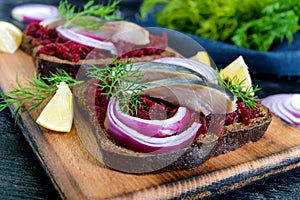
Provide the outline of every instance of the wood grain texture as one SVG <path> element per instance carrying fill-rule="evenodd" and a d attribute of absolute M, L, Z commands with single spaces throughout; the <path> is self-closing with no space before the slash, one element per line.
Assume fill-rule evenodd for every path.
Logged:
<path fill-rule="evenodd" d="M 253 181 L 258 180 L 277 173 L 298 167 L 300 162 L 300 130 L 293 127 L 287 124 L 276 117 L 274 117 L 272 122 L 265 135 L 258 142 L 250 143 L 235 151 L 211 159 L 195 169 L 167 172 L 157 174 L 139 175 L 134 175 L 118 172 L 107 168 L 94 159 L 86 150 L 80 141 L 76 133 L 76 127 L 74 127 L 70 133 L 63 134 L 50 131 L 39 127 L 34 121 L 40 111 L 40 109 L 30 114 L 25 112 L 21 113 L 18 123 L 26 139 L 34 151 L 37 157 L 43 165 L 45 169 L 62 198 L 69 199 L 100 199 L 113 198 L 130 199 L 134 198 L 143 199 L 149 199 L 156 198 L 163 199 L 176 197 L 187 198 L 200 198 L 210 196 L 215 193 L 220 193 L 240 187 Z M 11 89 L 11 84 L 15 83 L 16 74 L 18 73 L 20 82 L 34 76 L 35 70 L 31 57 L 25 54 L 21 51 L 17 51 L 14 55 L 2 54 L 0 58 L 0 72 L 1 76 L 0 83 L 2 89 L 5 93 Z"/>

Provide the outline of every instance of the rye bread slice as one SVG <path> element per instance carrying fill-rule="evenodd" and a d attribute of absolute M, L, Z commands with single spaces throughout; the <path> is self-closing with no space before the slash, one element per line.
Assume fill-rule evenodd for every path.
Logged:
<path fill-rule="evenodd" d="M 53 56 L 49 56 L 44 54 L 41 54 L 35 58 L 35 65 L 37 68 L 38 73 L 39 73 L 43 76 L 49 76 L 51 72 L 54 73 L 58 70 L 56 69 L 61 69 L 65 71 L 71 76 L 76 79 L 76 76 L 80 67 L 84 65 L 92 65 L 99 66 L 104 64 L 112 64 L 113 59 L 112 58 L 100 59 L 91 59 L 79 60 L 77 63 L 66 60 L 61 59 Z M 129 58 L 133 63 L 138 62 L 145 62 L 160 58 L 167 57 L 173 57 L 177 55 L 173 52 L 169 51 L 165 51 L 160 54 L 155 55 L 139 57 L 135 57 Z M 125 61 L 128 59 L 119 59 Z"/>
<path fill-rule="evenodd" d="M 26 34 L 24 30 L 22 42 L 20 47 L 23 51 L 32 56 L 36 68 L 38 73 L 39 73 L 43 76 L 48 76 L 52 73 L 56 73 L 57 69 L 65 70 L 71 77 L 75 78 L 79 69 L 83 64 L 91 65 L 104 65 L 102 63 L 111 64 L 113 59 L 112 58 L 98 59 L 87 59 L 79 60 L 78 62 L 74 62 L 66 60 L 53 56 L 49 56 L 45 54 L 41 54 L 37 55 L 38 48 L 42 48 L 42 45 L 36 46 L 35 42 L 35 38 Z M 171 57 L 178 56 L 178 54 L 168 47 L 166 50 L 159 54 L 140 57 L 134 57 L 130 58 L 133 63 L 138 62 L 145 62 L 160 58 L 167 57 Z"/>
<path fill-rule="evenodd" d="M 217 156 L 237 149 L 250 142 L 254 142 L 258 140 L 263 136 L 269 125 L 271 123 L 272 115 L 270 111 L 267 107 L 260 105 L 260 113 L 257 118 L 253 119 L 248 126 L 241 123 L 236 123 L 225 127 L 225 131 L 221 138 L 213 134 L 209 134 L 200 136 L 191 145 L 179 150 L 167 153 L 160 154 L 144 153 L 136 152 L 116 144 L 104 130 L 100 126 L 98 121 L 95 116 L 95 112 L 87 99 L 87 84 L 82 84 L 73 89 L 75 100 L 75 125 L 82 142 L 90 153 L 103 164 L 108 167 L 122 172 L 139 174 L 166 171 L 188 169 L 194 168 L 200 165 L 213 156 Z"/>

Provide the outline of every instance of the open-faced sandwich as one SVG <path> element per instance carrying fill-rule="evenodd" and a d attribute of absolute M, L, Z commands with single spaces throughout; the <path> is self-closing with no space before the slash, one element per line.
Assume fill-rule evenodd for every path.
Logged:
<path fill-rule="evenodd" d="M 61 1 L 58 7 L 60 17 L 50 18 L 38 23 L 34 22 L 29 24 L 24 31 L 21 49 L 33 56 L 38 72 L 48 77 L 49 72 L 55 72 L 56 68 L 62 69 L 66 71 L 71 75 L 75 77 L 80 66 L 84 64 L 92 64 L 96 65 L 106 63 L 111 63 L 112 58 L 125 59 L 130 58 L 134 62 L 149 61 L 161 57 L 174 56 L 174 53 L 166 50 L 168 43 L 168 37 L 166 33 L 159 35 L 152 34 L 144 28 L 134 23 L 122 20 L 116 13 L 118 1 L 107 5 L 92 5 L 93 1 L 89 1 L 82 10 L 76 11 L 75 7 L 70 4 L 66 1 Z"/>
<path fill-rule="evenodd" d="M 24 106 L 29 111 L 35 109 L 56 92 L 37 119 L 38 124 L 54 131 L 68 132 L 72 129 L 73 116 L 75 120 L 75 129 L 83 144 L 92 155 L 105 166 L 123 172 L 140 174 L 168 170 L 190 169 L 200 165 L 210 158 L 237 149 L 250 142 L 255 142 L 263 136 L 271 121 L 272 115 L 268 108 L 261 104 L 255 93 L 259 89 L 253 86 L 247 67 L 242 57 L 238 58 L 225 68 L 220 70 L 205 63 L 186 58 L 175 57 L 173 53 L 167 50 L 168 35 L 156 36 L 141 27 L 127 21 L 109 21 L 98 18 L 83 16 L 74 13 L 74 8 L 65 1 L 60 4 L 61 18 L 50 22 L 35 23 L 29 24 L 24 33 L 22 48 L 35 59 L 37 67 L 37 76 L 23 87 L 19 82 L 9 94 L 1 95 L 0 110 L 17 103 L 14 115 Z M 84 8 L 84 12 L 107 7 L 93 7 L 90 1 Z M 113 4 L 104 17 L 110 16 L 115 5 Z M 206 62 L 211 60 L 205 51 L 206 58 Z M 184 42 L 185 47 L 190 43 Z"/>
<path fill-rule="evenodd" d="M 236 149 L 250 142 L 255 142 L 262 137 L 271 121 L 271 113 L 266 107 L 262 105 L 254 94 L 258 89 L 252 87 L 248 70 L 241 56 L 226 68 L 220 72 L 200 62 L 184 58 L 171 57 L 158 59 L 151 62 L 127 63 L 119 63 L 101 68 L 91 66 L 87 73 L 90 80 L 74 89 L 75 99 L 75 121 L 77 116 L 81 116 L 75 125 L 79 135 L 87 149 L 101 162 L 107 166 L 120 171 L 132 173 L 145 173 L 164 170 L 190 169 L 198 166 L 210 158 Z M 237 80 L 242 73 L 242 81 Z M 234 73 L 237 76 L 231 77 Z"/>

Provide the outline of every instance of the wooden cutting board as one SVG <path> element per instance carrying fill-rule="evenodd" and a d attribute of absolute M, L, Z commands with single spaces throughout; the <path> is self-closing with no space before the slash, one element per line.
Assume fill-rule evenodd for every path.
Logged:
<path fill-rule="evenodd" d="M 90 155 L 82 144 L 77 135 L 74 126 L 70 133 L 59 133 L 47 130 L 38 126 L 35 122 L 35 120 L 40 110 L 29 114 L 26 111 L 21 113 L 18 123 L 25 137 L 58 191 L 63 199 L 69 199 L 143 199 L 165 199 L 177 197 L 191 199 L 197 199 L 210 196 L 230 190 L 238 188 L 257 180 L 285 171 L 295 168 L 300 166 L 300 130 L 289 125 L 275 117 L 264 136 L 257 143 L 250 143 L 235 151 L 211 159 L 195 169 L 167 172 L 157 174 L 139 175 L 133 175 L 115 171 L 104 167 Z M 17 73 L 21 83 L 35 75 L 35 69 L 31 57 L 19 50 L 14 54 L 0 54 L 0 85 L 3 92 L 7 93 L 15 82 Z"/>

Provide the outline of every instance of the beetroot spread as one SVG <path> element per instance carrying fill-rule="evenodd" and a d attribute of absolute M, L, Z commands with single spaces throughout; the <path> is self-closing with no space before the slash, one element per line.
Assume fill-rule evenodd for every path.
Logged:
<path fill-rule="evenodd" d="M 32 36 L 35 40 L 34 46 L 43 45 L 38 51 L 36 55 L 43 54 L 74 62 L 77 62 L 81 59 L 105 58 L 107 52 L 103 51 L 103 52 L 96 50 L 96 54 L 93 50 L 95 49 L 75 42 L 66 40 L 60 37 L 57 32 L 56 29 L 52 29 L 42 26 L 38 23 L 31 23 L 26 27 L 26 31 L 27 35 Z M 124 41 L 119 41 L 113 45 L 115 45 L 118 53 L 118 57 L 122 58 L 141 57 L 151 55 L 157 55 L 163 52 L 167 46 L 168 39 L 166 32 L 161 36 L 150 35 L 149 41 L 150 40 L 149 44 L 141 46 L 138 46 L 132 43 Z"/>
<path fill-rule="evenodd" d="M 143 106 L 139 107 L 137 114 L 135 114 L 135 118 L 136 117 L 148 120 L 153 119 L 161 120 L 172 117 L 174 115 L 175 115 L 178 109 L 178 106 L 174 105 L 160 99 L 153 98 L 146 96 L 141 96 L 140 99 L 140 103 L 141 101 L 142 105 Z"/>
<path fill-rule="evenodd" d="M 249 125 L 251 119 L 256 118 L 259 113 L 259 108 L 255 109 L 251 109 L 246 106 L 239 98 L 237 101 L 237 108 L 234 112 L 226 114 L 225 119 L 223 115 L 211 115 L 205 116 L 201 113 L 198 113 L 191 111 L 192 118 L 191 123 L 195 121 L 201 123 L 202 125 L 198 131 L 198 134 L 206 134 L 208 130 L 213 131 L 221 135 L 223 131 L 224 125 L 229 125 L 235 123 L 242 123 L 246 125 Z M 142 106 L 138 109 L 138 113 L 136 116 L 143 119 L 165 119 L 165 117 L 169 118 L 175 114 L 179 106 L 178 105 L 174 105 L 160 99 L 153 98 L 146 96 L 141 97 Z M 93 80 L 90 85 L 88 94 L 88 98 L 92 105 L 94 105 L 94 109 L 99 122 L 102 127 L 105 119 L 108 101 L 104 95 L 100 94 L 103 92 L 98 86 L 95 93 L 95 80 Z M 95 99 L 91 99 L 91 97 L 95 97 Z"/>
<path fill-rule="evenodd" d="M 50 29 L 46 27 L 42 26 L 38 23 L 32 23 L 27 26 L 25 31 L 27 35 L 32 36 L 34 39 L 35 37 L 35 46 L 42 45 L 46 45 L 52 43 L 62 43 L 66 42 L 65 40 L 58 36 L 58 34 L 56 30 L 54 29 Z"/>
<path fill-rule="evenodd" d="M 145 46 L 137 46 L 131 43 L 123 41 L 120 41 L 114 45 L 116 46 L 119 56 L 119 58 L 141 57 L 149 55 L 157 55 L 163 52 L 167 46 L 167 44 L 168 38 L 166 33 L 163 33 L 161 37 L 160 36 L 150 35 L 149 37 L 150 43 Z"/>
<path fill-rule="evenodd" d="M 81 59 L 85 58 L 92 50 L 92 48 L 72 42 L 73 41 L 68 41 L 64 43 L 50 43 L 45 45 L 41 48 L 38 51 L 37 55 L 41 54 L 45 54 L 50 56 L 54 56 L 62 59 L 71 61 L 76 62 L 77 62 Z"/>

